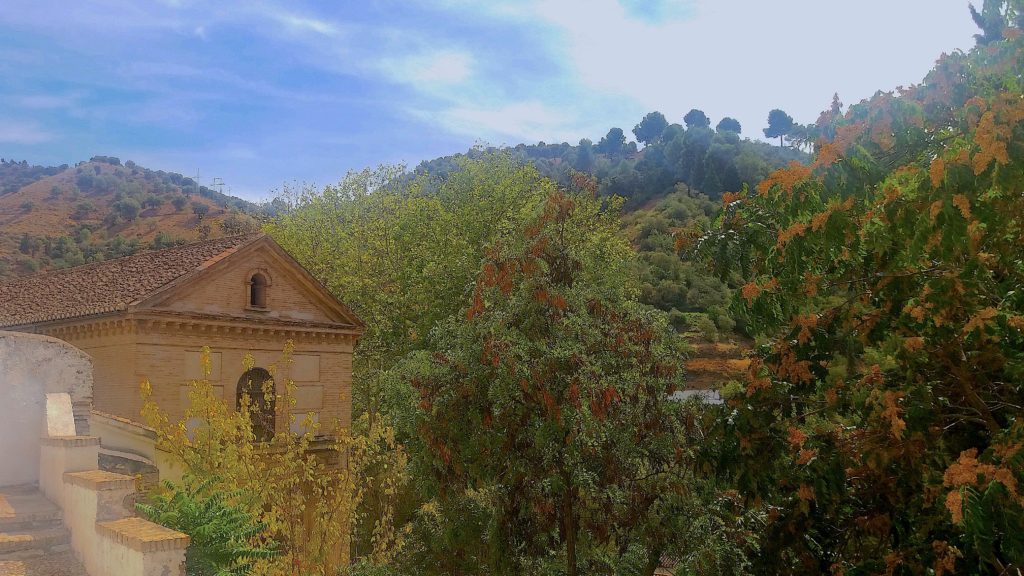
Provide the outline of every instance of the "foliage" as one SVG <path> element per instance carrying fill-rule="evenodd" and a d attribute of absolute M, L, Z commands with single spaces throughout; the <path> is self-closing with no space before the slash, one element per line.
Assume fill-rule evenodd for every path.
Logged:
<path fill-rule="evenodd" d="M 611 128 L 607 134 L 599 141 L 595 148 L 600 153 L 613 157 L 620 157 L 626 154 L 629 150 L 626 143 L 626 138 L 621 128 Z"/>
<path fill-rule="evenodd" d="M 703 111 L 698 109 L 691 109 L 684 117 L 683 119 L 687 129 L 700 128 L 706 128 L 710 126 L 711 121 Z"/>
<path fill-rule="evenodd" d="M 156 431 L 158 448 L 170 454 L 191 477 L 204 479 L 205 488 L 213 493 L 232 494 L 230 500 L 266 528 L 244 543 L 254 548 L 266 548 L 272 539 L 280 553 L 271 558 L 255 558 L 250 573 L 293 576 L 345 574 L 350 564 L 352 532 L 367 524 L 372 535 L 368 559 L 380 564 L 390 563 L 401 548 L 404 535 L 393 528 L 393 498 L 407 479 L 405 454 L 388 428 L 378 425 L 355 437 L 337 423 L 327 423 L 333 436 L 320 437 L 321 424 L 308 415 L 300 420 L 290 411 L 294 403 L 294 386 L 289 380 L 264 382 L 264 403 L 274 396 L 276 431 L 267 442 L 257 442 L 250 408 L 257 399 L 245 398 L 237 411 L 223 401 L 210 384 L 209 348 L 203 351 L 204 378 L 190 382 L 189 405 L 179 421 L 172 420 L 152 401 L 149 383 L 143 383 L 143 418 Z M 377 486 L 377 505 L 372 516 L 364 516 L 363 499 L 366 486 Z M 287 372 L 291 354 L 288 344 L 280 366 L 267 367 L 273 377 L 280 371 Z M 244 369 L 252 368 L 252 359 L 247 357 Z"/>
<path fill-rule="evenodd" d="M 794 122 L 793 118 L 782 110 L 778 109 L 774 109 L 769 112 L 768 119 L 768 128 L 762 129 L 766 138 L 771 138 L 778 137 L 780 140 L 780 146 L 782 146 L 782 138 L 790 133 L 794 127 Z"/>
<path fill-rule="evenodd" d="M 729 286 L 707 271 L 703 264 L 688 258 L 679 258 L 675 247 L 678 235 L 683 231 L 708 230 L 718 209 L 716 204 L 703 195 L 690 195 L 679 189 L 651 207 L 623 215 L 623 226 L 637 253 L 636 265 L 640 291 L 639 301 L 669 313 L 669 320 L 678 331 L 682 332 L 698 327 L 691 314 L 699 314 L 712 323 L 709 331 L 705 326 L 705 331 L 717 334 L 717 329 L 731 331 L 734 325 L 727 310 L 731 297 Z"/>
<path fill-rule="evenodd" d="M 721 132 L 731 132 L 739 135 L 743 130 L 739 121 L 730 117 L 723 117 L 716 126 L 716 131 Z"/>
<path fill-rule="evenodd" d="M 633 129 L 632 131 L 638 141 L 647 144 L 653 143 L 659 139 L 669 125 L 664 115 L 659 112 L 651 112 L 644 117 Z"/>
<path fill-rule="evenodd" d="M 52 167 L 37 166 L 29 165 L 26 160 L 18 161 L 11 159 L 0 159 L 0 196 L 14 192 L 32 183 L 67 169 L 67 165 Z"/>
<path fill-rule="evenodd" d="M 485 248 L 496 239 L 520 225 L 536 205 L 555 188 L 530 168 L 519 165 L 508 154 L 490 153 L 477 160 L 459 159 L 460 170 L 441 180 L 424 174 L 410 179 L 397 166 L 349 174 L 340 184 L 319 190 L 312 188 L 288 192 L 283 199 L 289 208 L 269 227 L 267 232 L 318 279 L 357 312 L 368 327 L 361 339 L 354 364 L 353 407 L 356 414 L 368 413 L 370 423 L 387 403 L 397 403 L 395 410 L 404 412 L 411 393 L 405 385 L 388 392 L 384 373 L 410 351 L 421 349 L 434 325 L 458 311 L 470 289 Z"/>
<path fill-rule="evenodd" d="M 186 571 L 193 576 L 239 576 L 249 574 L 257 560 L 271 559 L 274 555 L 273 544 L 262 536 L 267 527 L 255 519 L 253 515 L 235 502 L 244 497 L 242 489 L 224 492 L 215 489 L 220 480 L 216 476 L 200 481 L 187 474 L 180 485 L 169 481 L 163 482 L 161 491 L 151 494 L 148 502 L 136 503 L 136 509 L 147 518 L 164 526 L 184 532 L 191 537 L 186 554 Z"/>
<path fill-rule="evenodd" d="M 553 144 L 520 145 L 506 150 L 519 160 L 531 162 L 540 173 L 565 188 L 572 188 L 578 171 L 597 180 L 599 194 L 603 196 L 619 195 L 626 200 L 625 209 L 631 211 L 643 208 L 672 193 L 679 187 L 717 199 L 726 191 L 740 191 L 744 185 L 753 187 L 773 170 L 794 161 L 806 161 L 807 156 L 799 150 L 772 146 L 764 142 L 739 138 L 740 126 L 723 119 L 717 131 L 710 130 L 710 120 L 702 113 L 691 117 L 691 126 L 685 129 L 679 124 L 669 124 L 638 153 L 634 143 L 625 144 L 621 130 L 612 129 L 597 146 L 584 138 L 576 147 L 567 143 Z M 495 151 L 474 149 L 463 155 L 440 158 L 422 163 L 415 171 L 443 177 L 460 169 L 458 158 L 476 159 Z M 664 116 L 652 111 L 636 128 L 655 118 Z"/>
<path fill-rule="evenodd" d="M 1004 21 L 1003 38 L 969 52 L 943 56 L 921 84 L 877 96 L 842 113 L 824 113 L 816 126 L 822 135 L 812 165 L 794 165 L 773 174 L 748 194 L 726 194 L 718 230 L 696 242 L 693 249 L 749 279 L 735 299 L 734 311 L 765 343 L 752 362 L 746 382 L 732 391 L 720 452 L 711 460 L 732 471 L 737 485 L 750 500 L 767 504 L 771 518 L 756 569 L 760 573 L 1014 574 L 1024 562 L 1021 533 L 1024 517 L 1021 407 L 1024 403 L 1024 266 L 1022 262 L 1024 199 L 1024 108 L 1021 83 L 1024 41 L 1012 21 Z"/>
<path fill-rule="evenodd" d="M 209 211 L 209 206 L 203 203 L 193 200 L 190 204 L 192 208 L 192 212 L 201 220 Z"/>
<path fill-rule="evenodd" d="M 607 209 L 589 195 L 552 192 L 523 227 L 503 237 L 489 249 L 464 309 L 431 332 L 428 348 L 409 357 L 402 371 L 419 392 L 418 441 L 424 446 L 415 450 L 424 471 L 435 479 L 437 496 L 425 507 L 436 515 L 438 510 L 466 509 L 465 501 L 480 498 L 494 518 L 483 517 L 487 544 L 476 539 L 452 542 L 453 548 L 434 570 L 457 573 L 463 560 L 481 564 L 488 573 L 532 573 L 549 560 L 564 564 L 566 574 L 593 573 L 595 561 L 635 550 L 643 563 L 656 562 L 664 545 L 659 506 L 683 472 L 686 446 L 682 441 L 683 407 L 668 396 L 682 384 L 681 344 L 662 314 L 638 304 L 630 264 L 632 253 L 620 232 L 614 207 Z"/>

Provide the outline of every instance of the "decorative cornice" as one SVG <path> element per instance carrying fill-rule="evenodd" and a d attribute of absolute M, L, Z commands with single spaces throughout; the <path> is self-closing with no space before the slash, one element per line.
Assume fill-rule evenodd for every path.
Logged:
<path fill-rule="evenodd" d="M 168 311 L 147 311 L 138 313 L 114 313 L 91 319 L 77 319 L 70 321 L 58 321 L 26 327 L 27 330 L 69 341 L 91 338 L 141 334 L 172 334 L 204 337 L 213 336 L 233 338 L 268 338 L 330 344 L 355 344 L 362 331 L 361 327 L 341 326 L 334 324 L 285 320 L 269 317 L 256 318 L 224 316 Z"/>
<path fill-rule="evenodd" d="M 147 311 L 133 315 L 138 331 L 145 334 L 160 334 L 171 333 L 180 335 L 215 336 L 233 338 L 252 338 L 257 337 L 281 339 L 290 339 L 295 341 L 339 344 L 344 343 L 354 344 L 362 332 L 362 328 L 332 324 L 283 320 L 271 317 L 237 317 L 163 311 Z"/>

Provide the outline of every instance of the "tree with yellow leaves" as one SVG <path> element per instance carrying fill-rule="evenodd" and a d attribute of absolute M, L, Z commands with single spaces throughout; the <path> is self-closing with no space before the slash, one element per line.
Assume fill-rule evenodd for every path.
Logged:
<path fill-rule="evenodd" d="M 354 436 L 340 427 L 335 435 L 326 439 L 315 437 L 320 425 L 309 414 L 301 424 L 302 433 L 291 432 L 294 383 L 286 381 L 273 401 L 279 425 L 270 440 L 259 442 L 250 417 L 250 406 L 269 399 L 245 398 L 241 409 L 236 411 L 215 395 L 210 380 L 209 349 L 203 349 L 204 378 L 190 382 L 189 405 L 182 419 L 174 422 L 151 400 L 149 383 L 142 384 L 145 422 L 156 430 L 158 448 L 172 455 L 189 477 L 205 482 L 209 491 L 230 495 L 230 504 L 249 512 L 267 529 L 254 534 L 255 546 L 274 541 L 279 554 L 255 561 L 251 573 L 294 576 L 347 574 L 352 563 L 352 531 L 367 523 L 372 533 L 372 551 L 362 561 L 377 564 L 389 564 L 401 547 L 403 535 L 392 526 L 394 501 L 375 502 L 373 517 L 363 513 L 364 487 L 373 483 L 381 494 L 394 495 L 407 480 L 405 452 L 396 444 L 393 431 L 380 425 L 369 427 L 366 435 Z M 287 345 L 281 363 L 290 363 L 291 343 Z M 273 394 L 274 386 L 267 384 L 263 393 Z M 271 376 L 280 371 L 271 366 Z M 246 359 L 247 368 L 251 368 L 251 358 Z"/>

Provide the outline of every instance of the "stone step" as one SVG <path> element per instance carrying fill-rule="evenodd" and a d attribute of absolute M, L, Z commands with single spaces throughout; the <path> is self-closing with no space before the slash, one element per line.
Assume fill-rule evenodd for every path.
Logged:
<path fill-rule="evenodd" d="M 62 513 L 58 507 L 47 499 L 33 487 L 17 486 L 0 488 L 0 532 L 36 528 L 41 528 L 61 525 Z"/>
<path fill-rule="evenodd" d="M 56 526 L 36 529 L 0 532 L 0 558 L 4 558 L 6 554 L 27 551 L 67 551 L 70 535 L 66 528 Z"/>
<path fill-rule="evenodd" d="M 52 576 L 89 576 L 71 552 L 60 552 L 45 555 L 29 556 L 18 558 L 14 554 L 8 555 L 0 555 L 0 576 L 35 576 L 39 575 Z"/>

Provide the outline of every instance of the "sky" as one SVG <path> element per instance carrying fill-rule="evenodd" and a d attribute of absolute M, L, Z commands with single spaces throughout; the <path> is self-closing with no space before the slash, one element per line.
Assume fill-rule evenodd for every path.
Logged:
<path fill-rule="evenodd" d="M 465 151 L 475 144 L 597 141 L 613 126 L 629 132 L 646 113 L 657 110 L 676 123 L 691 108 L 703 109 L 715 124 L 723 115 L 739 119 L 746 137 L 761 137 L 769 109 L 782 107 L 800 123 L 813 122 L 837 92 L 848 105 L 882 91 L 919 82 L 941 53 L 972 47 L 975 30 L 964 0 L 530 0 L 345 1 L 5 0 L 0 8 L 0 156 L 46 165 L 72 164 L 95 155 L 113 155 L 146 167 L 199 176 L 203 185 L 222 178 L 226 192 L 252 200 L 267 199 L 283 185 L 298 182 L 327 185 L 362 167 L 400 163 L 412 167 L 424 160 Z"/>

